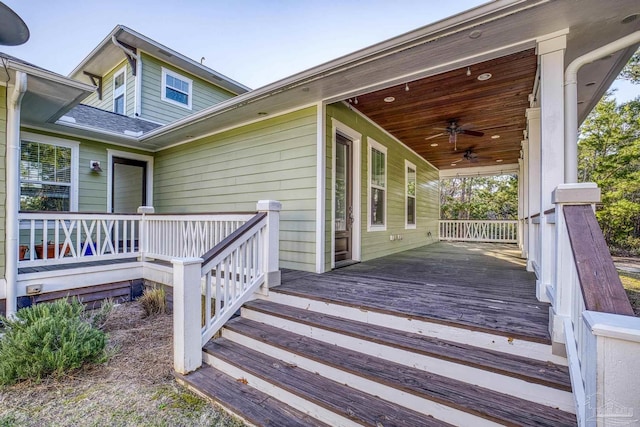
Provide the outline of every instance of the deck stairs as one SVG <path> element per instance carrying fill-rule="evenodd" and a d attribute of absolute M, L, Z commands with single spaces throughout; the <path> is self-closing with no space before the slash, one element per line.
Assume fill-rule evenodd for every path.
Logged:
<path fill-rule="evenodd" d="M 447 425 L 470 426 L 519 425 L 560 427 L 577 425 L 566 359 L 551 355 L 550 344 L 437 319 L 411 317 L 375 308 L 301 295 L 274 288 L 265 296 L 244 305 L 239 316 L 228 322 L 218 336 L 203 347 L 203 367 L 187 375 L 176 375 L 179 381 L 252 425 L 263 426 L 434 426 Z"/>

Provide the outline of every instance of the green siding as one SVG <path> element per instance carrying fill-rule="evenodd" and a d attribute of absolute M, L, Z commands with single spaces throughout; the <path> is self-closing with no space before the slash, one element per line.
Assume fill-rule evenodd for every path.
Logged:
<path fill-rule="evenodd" d="M 156 153 L 154 180 L 154 204 L 157 212 L 206 212 L 255 211 L 257 200 L 272 199 L 282 202 L 280 229 L 280 267 L 315 271 L 316 161 L 316 112 L 314 107 L 265 120 Z"/>
<path fill-rule="evenodd" d="M 439 178 L 438 171 L 421 158 L 386 134 L 377 127 L 341 103 L 327 105 L 326 186 L 326 235 L 325 268 L 329 270 L 331 261 L 331 212 L 333 208 L 331 175 L 332 159 L 332 117 L 362 134 L 361 169 L 361 251 L 363 261 L 436 242 L 438 234 L 439 204 L 438 182 Z M 368 136 L 387 148 L 387 231 L 367 231 L 368 215 Z M 417 166 L 417 229 L 405 229 L 405 159 Z M 390 241 L 391 234 L 402 234 L 403 240 Z M 431 238 L 426 234 L 431 231 Z"/>
<path fill-rule="evenodd" d="M 6 162 L 6 146 L 7 142 L 6 138 L 7 120 L 7 111 L 6 107 L 7 101 L 7 86 L 0 86 L 0 172 L 0 202 L 3 206 L 0 210 L 0 277 L 4 279 L 5 273 L 5 242 L 6 192 L 6 187 L 5 183 L 6 179 L 6 170 L 5 166 Z"/>
<path fill-rule="evenodd" d="M 234 96 L 232 93 L 199 78 L 185 72 L 148 55 L 143 54 L 142 89 L 142 106 L 141 117 L 159 123 L 169 123 L 221 102 Z M 161 98 L 162 78 L 162 66 L 193 81 L 192 94 L 192 110 L 164 101 Z"/>
<path fill-rule="evenodd" d="M 124 60 L 103 77 L 103 95 L 102 100 L 99 100 L 97 92 L 93 93 L 83 100 L 81 103 L 109 111 L 113 111 L 113 82 L 115 73 L 119 72 L 122 68 L 126 66 L 125 110 L 127 116 L 133 116 L 135 107 L 135 79 L 132 73 L 132 69 L 126 60 Z"/>

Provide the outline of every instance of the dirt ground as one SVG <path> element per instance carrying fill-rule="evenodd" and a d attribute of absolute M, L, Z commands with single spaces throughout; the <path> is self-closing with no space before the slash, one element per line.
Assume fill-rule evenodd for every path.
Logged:
<path fill-rule="evenodd" d="M 50 380 L 37 384 L 24 383 L 0 390 L 0 427 L 9 426 L 228 426 L 239 427 L 243 424 L 194 394 L 177 385 L 172 376 L 172 319 L 170 314 L 144 318 L 139 302 L 116 305 L 104 329 L 109 335 L 109 347 L 113 355 L 106 364 L 85 368 L 59 380 Z"/>

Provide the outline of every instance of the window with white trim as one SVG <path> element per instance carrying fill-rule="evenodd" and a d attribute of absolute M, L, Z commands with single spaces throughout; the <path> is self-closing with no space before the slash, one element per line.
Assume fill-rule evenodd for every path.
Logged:
<path fill-rule="evenodd" d="M 192 108 L 192 80 L 164 68 L 162 68 L 162 81 L 161 100 L 190 109 Z"/>
<path fill-rule="evenodd" d="M 386 230 L 387 198 L 387 148 L 384 146 L 369 138 L 368 141 L 369 165 L 368 169 L 369 195 L 369 214 L 368 231 L 382 230 Z"/>
<path fill-rule="evenodd" d="M 405 227 L 407 229 L 416 229 L 416 195 L 417 173 L 416 166 L 407 160 L 405 160 L 405 220 L 406 218 Z"/>
<path fill-rule="evenodd" d="M 23 137 L 21 142 L 20 165 L 20 211 L 77 211 L 77 198 L 76 194 L 77 178 L 78 144 L 54 138 L 40 137 L 33 138 Z"/>
<path fill-rule="evenodd" d="M 113 110 L 114 112 L 122 115 L 126 114 L 125 110 L 126 88 L 126 65 L 125 67 L 115 74 L 114 73 L 113 90 Z"/>

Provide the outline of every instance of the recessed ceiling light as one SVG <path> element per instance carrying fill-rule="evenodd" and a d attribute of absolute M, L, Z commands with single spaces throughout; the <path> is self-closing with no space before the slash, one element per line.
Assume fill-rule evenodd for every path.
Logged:
<path fill-rule="evenodd" d="M 476 78 L 480 81 L 484 81 L 489 80 L 492 76 L 492 74 L 490 73 L 482 73 Z"/>
<path fill-rule="evenodd" d="M 455 163 L 451 163 L 451 166 L 455 166 L 458 164 Z"/>
<path fill-rule="evenodd" d="M 395 97 L 391 96 L 389 96 L 384 98 L 384 102 L 390 103 L 395 101 Z"/>
<path fill-rule="evenodd" d="M 496 135 L 492 135 L 491 138 L 492 139 L 499 139 L 501 136 L 497 134 Z"/>
<path fill-rule="evenodd" d="M 638 18 L 639 14 L 631 14 L 622 19 L 621 22 L 622 24 L 626 24 L 630 23 L 634 21 Z"/>
<path fill-rule="evenodd" d="M 478 38 L 482 35 L 482 31 L 478 30 L 474 30 L 469 33 L 469 38 L 473 39 L 477 39 Z"/>
<path fill-rule="evenodd" d="M 588 87 L 596 85 L 596 82 L 592 82 L 594 81 L 590 82 L 589 82 L 584 85 L 587 87 Z"/>
<path fill-rule="evenodd" d="M 501 159 L 497 159 L 496 162 L 499 163 L 504 161 Z"/>
<path fill-rule="evenodd" d="M 437 147 L 438 145 L 438 143 L 433 143 L 429 145 L 432 147 Z"/>

